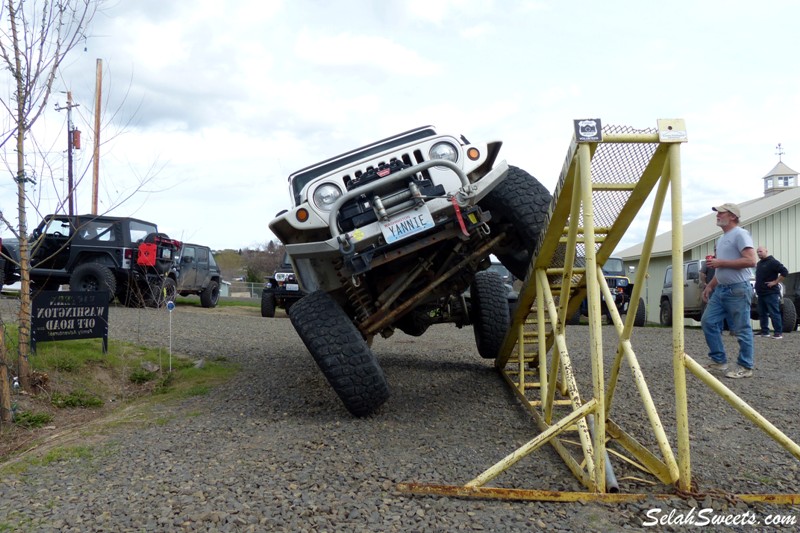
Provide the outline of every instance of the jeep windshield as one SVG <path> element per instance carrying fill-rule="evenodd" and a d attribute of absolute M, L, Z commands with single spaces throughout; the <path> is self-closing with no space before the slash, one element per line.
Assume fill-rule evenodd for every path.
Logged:
<path fill-rule="evenodd" d="M 602 269 L 604 274 L 609 275 L 618 275 L 620 276 L 625 274 L 624 265 L 622 259 L 616 258 L 609 258 L 606 262 Z"/>
<path fill-rule="evenodd" d="M 409 131 L 394 137 L 388 138 L 357 149 L 335 158 L 329 159 L 298 171 L 289 177 L 290 185 L 296 206 L 302 203 L 301 192 L 306 185 L 316 178 L 336 169 L 342 168 L 361 159 L 383 152 L 392 148 L 416 141 L 436 134 L 431 126 Z"/>

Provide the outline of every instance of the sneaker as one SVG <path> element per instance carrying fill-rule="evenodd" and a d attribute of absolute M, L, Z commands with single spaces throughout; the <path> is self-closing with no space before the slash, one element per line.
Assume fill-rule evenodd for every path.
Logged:
<path fill-rule="evenodd" d="M 760 337 L 767 338 L 769 338 L 771 336 L 768 332 L 764 333 L 760 333 Z"/>
<path fill-rule="evenodd" d="M 743 378 L 752 377 L 753 373 L 752 369 L 750 369 L 737 365 L 736 369 L 726 373 L 726 377 L 736 379 Z"/>
<path fill-rule="evenodd" d="M 728 364 L 726 363 L 721 363 L 711 362 L 713 363 L 709 363 L 704 367 L 708 370 L 712 370 L 722 372 L 726 371 L 728 368 Z"/>
<path fill-rule="evenodd" d="M 783 337 L 783 335 L 781 334 L 775 334 L 777 335 L 773 335 L 772 338 L 777 339 L 782 339 Z"/>

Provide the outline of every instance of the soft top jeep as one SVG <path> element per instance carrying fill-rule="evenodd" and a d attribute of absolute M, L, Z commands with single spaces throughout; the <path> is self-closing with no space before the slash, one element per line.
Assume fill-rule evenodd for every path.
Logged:
<path fill-rule="evenodd" d="M 108 291 L 111 301 L 117 296 L 121 302 L 131 306 L 158 305 L 163 301 L 163 282 L 172 265 L 180 243 L 159 232 L 155 224 L 133 218 L 90 215 L 69 216 L 52 214 L 47 216 L 31 234 L 30 278 L 34 290 L 56 290 L 63 284 L 69 284 L 72 291 Z M 5 239 L 2 250 L 16 263 L 12 272 L 7 268 L 6 284 L 19 280 L 19 242 L 15 239 Z"/>
<path fill-rule="evenodd" d="M 262 317 L 273 318 L 275 315 L 276 308 L 281 307 L 288 311 L 293 304 L 305 295 L 305 292 L 301 290 L 289 259 L 288 255 L 284 254 L 281 262 L 271 276 L 267 278 L 262 290 L 261 303 L 261 313 Z"/>
<path fill-rule="evenodd" d="M 485 358 L 496 358 L 509 324 L 507 291 L 499 274 L 487 271 L 492 253 L 517 277 L 524 278 L 534 250 L 544 228 L 552 195 L 530 174 L 497 159 L 502 142 L 470 143 L 462 136 L 439 133 L 433 126 L 424 126 L 368 145 L 297 171 L 288 177 L 292 209 L 281 213 L 269 224 L 272 231 L 284 244 L 302 288 L 310 293 L 292 306 L 288 313 L 296 330 L 346 408 L 355 416 L 369 415 L 390 396 L 386 378 L 369 345 L 376 334 L 388 337 L 397 328 L 410 335 L 422 335 L 433 322 L 454 322 L 459 326 L 473 324 L 479 354 Z M 470 287 L 471 303 L 467 307 L 462 293 Z"/>

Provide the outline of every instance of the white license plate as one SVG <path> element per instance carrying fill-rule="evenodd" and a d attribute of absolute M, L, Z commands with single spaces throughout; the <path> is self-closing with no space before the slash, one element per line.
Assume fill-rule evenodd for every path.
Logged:
<path fill-rule="evenodd" d="M 390 219 L 389 221 L 381 223 L 381 230 L 385 239 L 388 244 L 395 242 L 432 228 L 436 225 L 426 204 L 412 210 L 404 212 Z"/>
<path fill-rule="evenodd" d="M 299 285 L 297 284 L 286 284 L 285 287 L 287 291 L 299 291 Z"/>

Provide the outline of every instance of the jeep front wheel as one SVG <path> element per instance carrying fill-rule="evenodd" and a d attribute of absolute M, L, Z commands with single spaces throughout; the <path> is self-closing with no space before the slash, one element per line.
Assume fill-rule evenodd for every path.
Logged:
<path fill-rule="evenodd" d="M 219 284 L 215 281 L 210 281 L 209 284 L 203 291 L 200 295 L 201 305 L 205 308 L 211 308 L 216 307 L 219 299 Z"/>
<path fill-rule="evenodd" d="M 508 236 L 492 252 L 516 278 L 524 279 L 534 251 L 540 240 L 546 226 L 549 209 L 552 197 L 548 190 L 527 172 L 517 167 L 510 166 L 505 179 L 478 204 L 491 212 L 492 218 L 489 224 L 495 234 L 505 230 Z"/>
<path fill-rule="evenodd" d="M 113 301 L 116 293 L 116 279 L 110 269 L 104 265 L 96 263 L 85 263 L 76 267 L 70 277 L 69 285 L 71 291 L 84 291 L 88 292 L 97 291 L 109 291 L 109 301 Z"/>
<path fill-rule="evenodd" d="M 275 316 L 276 304 L 275 297 L 272 292 L 262 292 L 261 307 L 261 317 L 273 318 Z M 288 305 L 287 307 L 287 313 L 288 311 Z"/>
<path fill-rule="evenodd" d="M 501 348 L 510 324 L 510 319 L 508 303 L 508 292 L 500 275 L 492 271 L 477 272 L 470 288 L 470 297 L 471 303 L 470 312 L 477 348 L 481 358 L 492 359 L 496 358 Z"/>
<path fill-rule="evenodd" d="M 388 399 L 390 392 L 383 370 L 363 337 L 341 307 L 325 291 L 316 291 L 304 297 L 291 306 L 289 317 L 297 332 L 327 380 L 349 412 L 354 416 L 363 417 L 372 413 Z"/>

